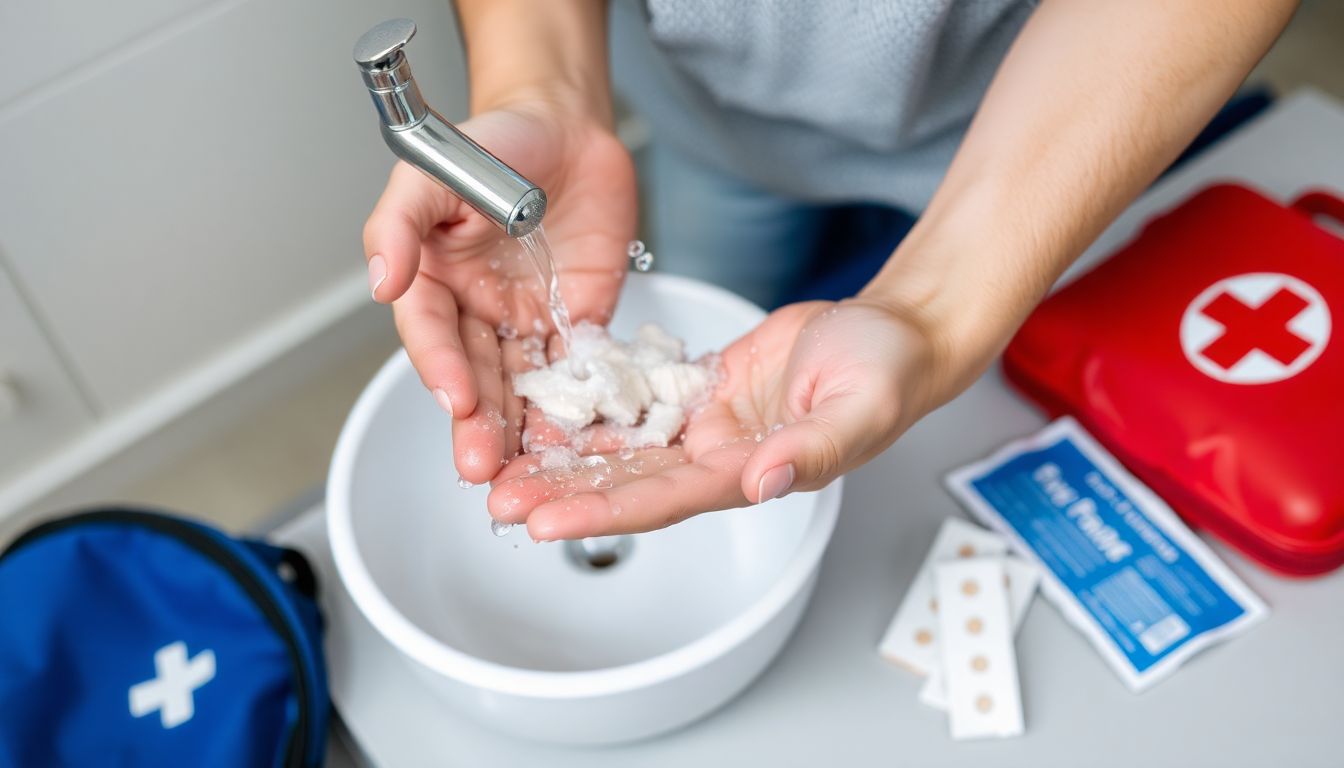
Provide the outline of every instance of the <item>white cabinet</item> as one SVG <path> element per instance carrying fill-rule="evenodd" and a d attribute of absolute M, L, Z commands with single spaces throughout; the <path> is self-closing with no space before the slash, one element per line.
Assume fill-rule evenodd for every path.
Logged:
<path fill-rule="evenodd" d="M 44 337 L 6 271 L 0 263 L 0 484 L 23 468 L 34 463 L 54 447 L 91 424 L 92 415 Z"/>
<path fill-rule="evenodd" d="M 442 0 L 366 3 L 359 0 L 219 3 L 164 33 L 141 37 L 119 55 L 98 58 L 99 70 L 78 78 L 59 78 L 0 109 L 0 243 L 100 410 L 112 413 L 141 401 L 339 282 L 363 271 L 361 228 L 393 164 L 350 52 L 355 39 L 372 24 L 389 16 L 410 15 L 421 27 L 411 52 L 416 72 L 434 107 L 460 117 L 465 104 L 463 64 L 451 6 Z M 12 60 L 8 78 L 41 82 L 41 57 Z"/>

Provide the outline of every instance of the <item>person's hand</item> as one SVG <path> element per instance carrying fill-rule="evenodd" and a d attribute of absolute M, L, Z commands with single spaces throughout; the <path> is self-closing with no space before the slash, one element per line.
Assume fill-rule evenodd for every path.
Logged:
<path fill-rule="evenodd" d="M 527 366 L 521 340 L 541 329 L 543 338 L 554 330 L 537 274 L 518 243 L 429 177 L 400 161 L 363 231 L 373 299 L 393 303 L 397 329 L 423 384 L 453 417 L 453 440 L 457 472 L 474 484 L 489 481 L 519 449 L 523 407 L 511 390 L 511 375 Z M 554 252 L 561 293 L 573 318 L 605 323 L 614 308 L 627 264 L 626 247 L 634 232 L 636 204 L 634 169 L 625 148 L 605 126 L 559 104 L 537 98 L 484 112 L 459 125 L 461 130 L 547 193 L 549 209 L 542 223 Z"/>
<path fill-rule="evenodd" d="M 488 501 L 491 516 L 504 523 L 526 523 L 530 537 L 541 541 L 657 530 L 703 512 L 758 503 L 794 491 L 816 490 L 883 451 L 914 421 L 938 403 L 935 346 L 926 333 L 882 304 L 862 298 L 837 303 L 811 302 L 787 306 L 769 315 L 760 325 L 721 353 L 725 376 L 711 402 L 689 418 L 681 444 L 638 451 L 628 459 L 619 452 L 604 453 L 605 464 L 539 472 L 537 457 L 526 455 L 511 461 L 496 479 Z"/>

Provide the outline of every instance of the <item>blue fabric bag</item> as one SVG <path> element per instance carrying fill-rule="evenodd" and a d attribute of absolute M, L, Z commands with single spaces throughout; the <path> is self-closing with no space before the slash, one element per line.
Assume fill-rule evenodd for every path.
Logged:
<path fill-rule="evenodd" d="M 0 555 L 0 767 L 67 766 L 319 766 L 324 756 L 329 703 L 313 574 L 299 553 L 255 541 L 235 539 L 204 525 L 168 515 L 127 509 L 109 509 L 77 514 L 30 529 Z"/>

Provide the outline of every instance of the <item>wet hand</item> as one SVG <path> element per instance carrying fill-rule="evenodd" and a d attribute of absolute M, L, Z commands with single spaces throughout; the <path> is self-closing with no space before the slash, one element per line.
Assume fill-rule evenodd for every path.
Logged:
<path fill-rule="evenodd" d="M 496 479 L 488 501 L 491 514 L 502 523 L 525 523 L 533 539 L 552 540 L 648 531 L 668 526 L 700 513 L 758 503 L 795 491 L 817 490 L 878 454 L 937 401 L 928 385 L 935 347 L 917 327 L 878 303 L 853 298 L 842 303 L 812 302 L 787 306 L 769 315 L 760 325 L 721 353 L 725 377 L 710 402 L 690 417 L 679 445 L 630 452 L 598 440 L 589 447 L 595 457 L 576 468 L 541 470 L 539 458 L 528 454 L 510 462 Z"/>
<path fill-rule="evenodd" d="M 529 366 L 521 338 L 539 332 L 544 337 L 554 331 L 539 279 L 517 243 L 433 180 L 407 164 L 398 161 L 383 194 L 365 226 L 364 242 L 373 299 L 393 305 L 398 332 L 425 387 L 452 417 L 456 470 L 466 480 L 480 484 L 494 477 L 506 459 L 519 452 L 523 407 L 508 384 L 513 373 Z M 606 127 L 557 103 L 534 98 L 480 114 L 459 125 L 460 129 L 547 193 L 550 207 L 543 223 L 556 260 L 560 290 L 573 318 L 605 323 L 614 308 L 627 264 L 626 245 L 633 235 L 636 212 L 635 174 L 627 151 Z"/>

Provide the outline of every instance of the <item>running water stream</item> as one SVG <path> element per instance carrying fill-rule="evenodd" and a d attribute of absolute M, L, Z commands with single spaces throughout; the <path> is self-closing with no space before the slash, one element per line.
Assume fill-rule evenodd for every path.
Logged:
<path fill-rule="evenodd" d="M 552 251 L 543 226 L 539 225 L 535 230 L 519 238 L 522 248 L 534 267 L 547 298 L 549 313 L 556 331 L 560 335 L 566 358 L 570 354 L 573 337 L 572 324 L 569 311 L 561 295 L 557 269 Z M 641 240 L 632 240 L 627 247 L 627 254 L 637 272 L 647 272 L 652 268 L 654 257 Z"/>
<path fill-rule="evenodd" d="M 561 338 L 566 357 L 570 352 L 573 335 L 569 312 L 560 292 L 558 274 L 551 249 L 542 226 L 538 225 L 535 230 L 519 238 L 521 245 L 535 268 L 542 287 L 547 295 L 549 313 L 556 330 Z"/>
<path fill-rule="evenodd" d="M 546 298 L 550 316 L 556 331 L 561 339 L 566 359 L 572 355 L 573 329 L 569 311 L 561 295 L 558 274 L 553 255 L 543 227 L 539 225 L 535 230 L 519 239 L 524 252 L 534 267 Z M 627 254 L 637 271 L 646 272 L 652 267 L 654 257 L 638 239 L 628 243 Z M 506 536 L 515 525 L 491 520 L 491 532 L 498 537 Z M 472 486 L 464 480 L 460 480 L 459 485 L 465 489 Z"/>

